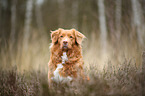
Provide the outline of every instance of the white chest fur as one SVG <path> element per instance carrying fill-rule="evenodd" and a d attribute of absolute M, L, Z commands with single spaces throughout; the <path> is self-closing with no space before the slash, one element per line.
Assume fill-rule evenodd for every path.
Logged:
<path fill-rule="evenodd" d="M 71 79 L 73 78 L 69 76 L 65 77 L 60 76 L 59 73 L 60 69 L 64 67 L 62 66 L 66 63 L 64 62 L 68 60 L 66 52 L 63 52 L 63 55 L 61 56 L 62 60 L 62 63 L 58 64 L 57 63 L 57 68 L 55 70 L 53 74 L 54 74 L 54 77 L 50 78 L 54 81 L 59 82 L 65 82 L 73 80 Z"/>

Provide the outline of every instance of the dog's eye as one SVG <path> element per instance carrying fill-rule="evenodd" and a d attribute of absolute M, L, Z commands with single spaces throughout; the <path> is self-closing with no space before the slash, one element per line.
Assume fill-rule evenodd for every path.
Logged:
<path fill-rule="evenodd" d="M 73 38 L 71 35 L 70 38 Z"/>
<path fill-rule="evenodd" d="M 62 37 L 64 36 L 59 36 Z"/>

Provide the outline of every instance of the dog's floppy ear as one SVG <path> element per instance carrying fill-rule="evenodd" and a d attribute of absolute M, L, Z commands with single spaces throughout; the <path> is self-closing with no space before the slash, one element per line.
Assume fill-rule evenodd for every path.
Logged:
<path fill-rule="evenodd" d="M 63 29 L 59 28 L 58 30 L 52 31 L 51 32 L 51 39 L 53 44 L 57 44 L 59 35 L 60 33 Z"/>
<path fill-rule="evenodd" d="M 78 31 L 74 29 L 71 30 L 74 32 L 76 38 L 76 42 L 77 44 L 81 44 L 84 38 L 86 38 L 83 34 Z"/>

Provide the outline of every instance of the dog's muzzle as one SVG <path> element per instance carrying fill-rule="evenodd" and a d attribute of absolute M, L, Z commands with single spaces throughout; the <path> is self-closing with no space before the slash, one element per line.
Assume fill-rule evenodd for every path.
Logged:
<path fill-rule="evenodd" d="M 66 49 L 68 48 L 68 42 L 67 41 L 63 41 L 63 48 Z"/>

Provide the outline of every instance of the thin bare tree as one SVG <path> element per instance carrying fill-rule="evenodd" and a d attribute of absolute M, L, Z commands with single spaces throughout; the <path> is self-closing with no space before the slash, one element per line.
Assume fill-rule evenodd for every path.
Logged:
<path fill-rule="evenodd" d="M 11 13 L 12 14 L 11 17 L 11 32 L 10 36 L 12 44 L 13 45 L 15 41 L 16 27 L 16 6 L 17 0 L 12 0 Z"/>
<path fill-rule="evenodd" d="M 131 0 L 132 4 L 133 14 L 133 25 L 132 25 L 135 30 L 136 28 L 137 33 L 137 37 L 139 42 L 142 46 L 144 45 L 143 34 L 144 30 L 143 29 L 144 25 L 142 21 L 143 21 L 142 18 L 142 12 L 141 8 L 142 10 L 140 2 L 137 0 Z"/>
<path fill-rule="evenodd" d="M 115 16 L 117 17 L 115 17 L 116 31 L 116 35 L 118 40 L 120 40 L 121 30 L 121 20 L 122 12 L 121 11 L 122 7 L 121 9 L 122 1 L 123 0 L 116 0 L 116 9 Z"/>
<path fill-rule="evenodd" d="M 74 0 L 72 3 L 72 19 L 73 17 L 72 22 L 72 27 L 76 28 L 77 30 L 78 25 L 76 24 L 78 24 L 77 20 L 78 22 L 78 12 L 79 8 L 78 10 L 79 5 L 78 4 L 78 0 Z"/>
<path fill-rule="evenodd" d="M 30 25 L 31 27 L 30 23 L 31 25 L 32 16 L 33 2 L 33 0 L 27 0 L 26 8 L 25 19 L 24 31 L 23 44 L 24 49 L 27 49 L 28 45 L 28 42 L 30 34 Z"/>
<path fill-rule="evenodd" d="M 104 0 L 98 0 L 98 4 L 99 18 L 100 28 L 101 34 L 100 39 L 101 37 L 102 50 L 103 54 L 102 52 L 103 55 L 106 51 L 107 41 L 107 31 L 106 22 L 105 11 Z"/>
<path fill-rule="evenodd" d="M 61 28 L 64 24 L 65 18 L 65 11 L 64 13 L 65 9 L 65 5 L 64 0 L 57 0 L 58 6 L 58 13 L 59 11 L 58 22 L 58 23 Z"/>
<path fill-rule="evenodd" d="M 37 24 L 39 31 L 39 32 L 43 33 L 44 31 L 43 19 L 42 18 L 41 6 L 44 1 L 45 0 L 36 0 L 35 5 L 35 15 Z"/>

